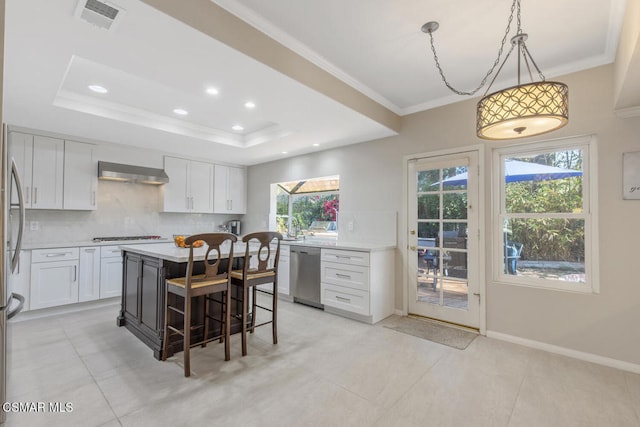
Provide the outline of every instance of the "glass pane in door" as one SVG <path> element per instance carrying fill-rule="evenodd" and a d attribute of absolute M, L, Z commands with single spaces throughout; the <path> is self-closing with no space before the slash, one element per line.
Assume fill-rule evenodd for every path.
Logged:
<path fill-rule="evenodd" d="M 424 303 L 464 310 L 468 309 L 468 277 L 467 273 L 468 259 L 468 201 L 466 173 L 467 166 L 460 166 L 416 171 L 417 187 L 417 209 L 416 216 L 418 267 L 417 276 L 417 301 Z"/>

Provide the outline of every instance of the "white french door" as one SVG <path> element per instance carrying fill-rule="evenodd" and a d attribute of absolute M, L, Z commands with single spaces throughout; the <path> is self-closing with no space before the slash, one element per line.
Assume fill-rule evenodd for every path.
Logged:
<path fill-rule="evenodd" d="M 408 265 L 408 309 L 409 313 L 475 328 L 480 328 L 479 255 L 478 154 L 476 150 L 461 153 L 410 160 L 408 167 Z"/>

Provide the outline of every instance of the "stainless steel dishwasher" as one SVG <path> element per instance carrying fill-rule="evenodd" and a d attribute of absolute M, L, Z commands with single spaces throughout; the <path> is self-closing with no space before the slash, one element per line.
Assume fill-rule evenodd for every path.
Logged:
<path fill-rule="evenodd" d="M 320 248 L 291 245 L 290 254 L 290 282 L 294 301 L 303 304 L 322 309 L 325 307 L 321 304 L 321 295 L 320 282 L 321 266 L 320 261 L 321 253 Z"/>

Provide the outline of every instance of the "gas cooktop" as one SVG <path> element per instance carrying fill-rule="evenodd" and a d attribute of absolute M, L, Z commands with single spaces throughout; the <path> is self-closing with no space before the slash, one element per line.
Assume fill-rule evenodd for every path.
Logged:
<path fill-rule="evenodd" d="M 103 237 L 94 237 L 93 240 L 95 242 L 122 241 L 137 240 L 157 240 L 162 238 L 161 236 L 153 235 L 147 235 L 143 236 L 125 236 Z"/>

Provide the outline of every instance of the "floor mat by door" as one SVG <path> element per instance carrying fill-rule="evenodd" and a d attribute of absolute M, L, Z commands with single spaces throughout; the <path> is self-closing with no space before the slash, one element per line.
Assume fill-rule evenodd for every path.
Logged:
<path fill-rule="evenodd" d="M 404 317 L 393 315 L 382 322 L 383 326 L 390 329 L 452 347 L 457 349 L 464 350 L 479 334 L 470 331 L 464 330 L 458 327 L 445 325 L 428 319 L 422 319 L 410 317 Z"/>

